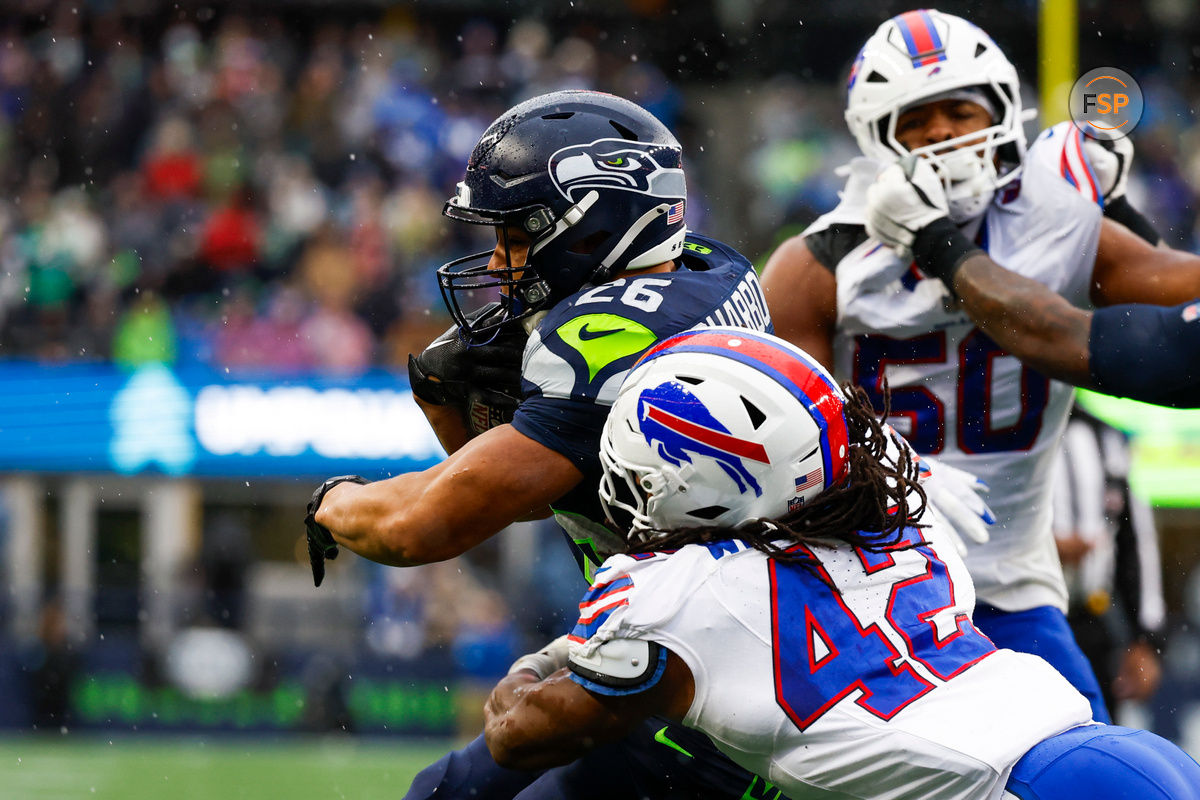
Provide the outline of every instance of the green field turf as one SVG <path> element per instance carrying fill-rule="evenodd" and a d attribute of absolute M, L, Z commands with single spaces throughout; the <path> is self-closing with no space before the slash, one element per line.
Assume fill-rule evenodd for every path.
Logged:
<path fill-rule="evenodd" d="M 380 739 L 364 741 L 346 738 L 258 740 L 248 737 L 209 739 L 129 737 L 107 739 L 72 735 L 64 738 L 0 737 L 0 796 L 8 800 L 274 800 L 397 800 L 405 794 L 415 773 L 449 749 L 450 743 Z"/>

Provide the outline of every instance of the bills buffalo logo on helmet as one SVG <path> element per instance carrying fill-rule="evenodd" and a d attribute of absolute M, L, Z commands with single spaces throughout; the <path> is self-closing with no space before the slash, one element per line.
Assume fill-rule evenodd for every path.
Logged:
<path fill-rule="evenodd" d="M 613 189 L 630 191 L 657 197 L 682 199 L 686 196 L 685 181 L 679 149 L 652 142 L 642 143 L 621 139 L 600 139 L 586 145 L 574 145 L 557 150 L 550 158 L 548 170 L 557 189 L 570 201 L 577 202 L 589 189 Z"/>
<path fill-rule="evenodd" d="M 638 416 L 641 432 L 649 445 L 666 461 L 679 468 L 684 462 L 693 463 L 690 453 L 698 456 L 712 458 L 734 482 L 742 494 L 752 490 L 759 497 L 763 490 L 743 462 L 743 458 L 762 463 L 770 463 L 765 449 L 761 444 L 733 436 L 699 399 L 680 383 L 669 381 L 643 391 L 638 399 Z"/>

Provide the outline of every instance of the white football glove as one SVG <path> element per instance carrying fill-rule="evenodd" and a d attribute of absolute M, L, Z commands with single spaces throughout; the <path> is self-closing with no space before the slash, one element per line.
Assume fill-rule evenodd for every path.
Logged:
<path fill-rule="evenodd" d="M 1113 140 L 1100 140 L 1085 135 L 1082 139 L 1082 147 L 1085 155 L 1095 172 L 1099 188 L 1106 203 L 1113 201 L 1125 195 L 1134 152 L 1133 143 L 1128 136 Z"/>
<path fill-rule="evenodd" d="M 521 656 L 511 666 L 508 672 L 510 675 L 522 669 L 530 669 L 538 675 L 540 681 L 567 665 L 569 644 L 568 635 L 564 634 L 549 643 L 539 651 Z"/>
<path fill-rule="evenodd" d="M 918 232 L 934 221 L 949 215 L 949 208 L 944 187 L 934 168 L 925 159 L 909 156 L 885 168 L 867 191 L 866 214 L 865 224 L 868 235 L 892 248 L 902 262 L 907 263 L 912 259 L 912 245 Z"/>
<path fill-rule="evenodd" d="M 954 544 L 962 555 L 966 555 L 966 546 L 961 537 L 965 537 L 978 544 L 986 543 L 991 538 L 987 527 L 995 522 L 994 513 L 979 494 L 989 491 L 987 484 L 971 473 L 921 455 L 919 466 L 921 484 L 925 491 L 929 505 L 939 514 L 960 537 Z"/>

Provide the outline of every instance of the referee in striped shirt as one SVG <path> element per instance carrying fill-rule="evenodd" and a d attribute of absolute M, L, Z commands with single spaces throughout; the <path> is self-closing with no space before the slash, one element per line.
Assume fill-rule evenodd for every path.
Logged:
<path fill-rule="evenodd" d="M 1055 468 L 1054 531 L 1070 594 L 1069 621 L 1078 642 L 1091 662 L 1110 708 L 1119 700 L 1147 701 L 1157 690 L 1161 676 L 1161 655 L 1164 644 L 1165 608 L 1157 533 L 1150 507 L 1130 492 L 1128 481 L 1130 454 L 1126 435 L 1076 407 L 1069 422 Z"/>

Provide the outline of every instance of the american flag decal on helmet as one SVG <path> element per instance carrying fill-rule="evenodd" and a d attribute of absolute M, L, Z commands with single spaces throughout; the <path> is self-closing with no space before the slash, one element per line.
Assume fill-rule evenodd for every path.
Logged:
<path fill-rule="evenodd" d="M 671 225 L 681 221 L 683 219 L 685 202 L 681 201 L 669 207 L 667 218 L 667 224 Z"/>
<path fill-rule="evenodd" d="M 804 476 L 795 478 L 795 491 L 799 493 L 809 489 L 822 483 L 822 470 L 819 468 L 810 472 Z"/>

